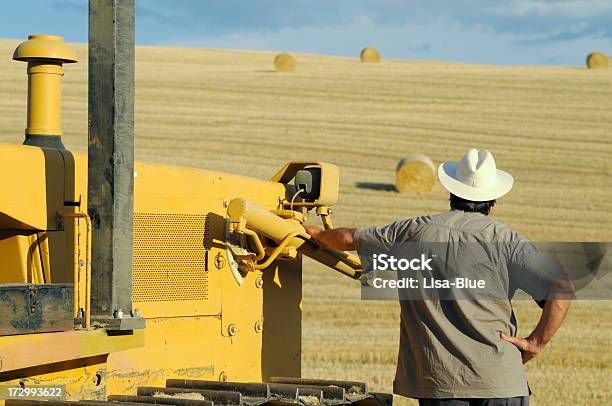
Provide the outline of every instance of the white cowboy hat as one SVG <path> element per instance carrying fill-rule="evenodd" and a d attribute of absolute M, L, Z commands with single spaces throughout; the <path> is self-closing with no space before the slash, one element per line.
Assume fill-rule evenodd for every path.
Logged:
<path fill-rule="evenodd" d="M 487 201 L 494 200 L 506 194 L 511 190 L 513 183 L 513 177 L 508 173 L 497 169 L 494 159 L 491 153 L 487 150 L 470 149 L 464 156 L 461 162 L 446 162 L 441 164 L 438 169 L 438 178 L 443 187 L 453 194 L 461 198 L 472 201 Z"/>

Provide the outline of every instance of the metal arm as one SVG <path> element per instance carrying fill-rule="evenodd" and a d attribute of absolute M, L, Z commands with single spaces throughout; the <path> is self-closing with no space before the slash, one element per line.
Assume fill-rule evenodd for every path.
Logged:
<path fill-rule="evenodd" d="M 242 232 L 250 236 L 259 232 L 279 244 L 264 264 L 258 264 L 256 269 L 263 269 L 270 265 L 284 249 L 290 247 L 307 256 L 347 276 L 357 279 L 361 274 L 361 264 L 358 258 L 350 254 L 321 245 L 313 241 L 299 222 L 288 219 L 284 219 L 244 199 L 236 198 L 231 201 L 228 206 L 228 213 L 230 224 L 234 232 Z M 258 243 L 254 238 L 257 247 Z"/>

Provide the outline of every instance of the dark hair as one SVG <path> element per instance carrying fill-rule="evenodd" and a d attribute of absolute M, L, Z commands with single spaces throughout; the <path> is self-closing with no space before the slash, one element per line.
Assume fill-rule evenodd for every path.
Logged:
<path fill-rule="evenodd" d="M 450 196 L 450 205 L 451 209 L 460 210 L 466 212 L 478 212 L 487 216 L 490 212 L 492 207 L 496 204 L 496 200 L 485 201 L 479 202 L 467 200 L 459 197 L 451 193 Z"/>

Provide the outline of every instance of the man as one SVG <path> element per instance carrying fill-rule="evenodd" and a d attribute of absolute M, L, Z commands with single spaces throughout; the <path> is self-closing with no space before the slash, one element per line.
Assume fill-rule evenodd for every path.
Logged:
<path fill-rule="evenodd" d="M 559 328 L 569 308 L 569 295 L 563 293 L 562 285 L 544 274 L 542 256 L 528 240 L 506 226 L 491 219 L 489 214 L 497 199 L 509 192 L 513 184 L 512 175 L 497 169 L 490 151 L 470 149 L 460 163 L 444 162 L 438 169 L 439 182 L 450 192 L 450 212 L 401 220 L 386 226 L 363 229 L 339 228 L 325 231 L 313 226 L 306 227 L 312 238 L 335 249 L 365 253 L 367 245 L 394 246 L 404 243 L 419 242 L 443 244 L 446 252 L 457 252 L 459 244 L 484 247 L 488 244 L 497 244 L 497 249 L 479 249 L 487 254 L 477 261 L 470 255 L 454 255 L 453 275 L 468 275 L 478 266 L 489 271 L 490 280 L 498 281 L 494 288 L 497 300 L 440 300 L 433 297 L 401 301 L 400 347 L 394 389 L 396 394 L 419 399 L 420 405 L 528 405 L 530 392 L 522 365 L 537 356 Z M 515 290 L 520 288 L 531 295 L 543 309 L 540 320 L 533 332 L 526 338 L 516 337 L 516 324 L 510 301 Z"/>

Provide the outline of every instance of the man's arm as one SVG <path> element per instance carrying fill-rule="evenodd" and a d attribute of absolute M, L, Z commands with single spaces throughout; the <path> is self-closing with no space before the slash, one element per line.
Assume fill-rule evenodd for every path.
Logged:
<path fill-rule="evenodd" d="M 512 337 L 501 332 L 501 338 L 515 345 L 521 351 L 523 363 L 525 363 L 537 356 L 552 338 L 559 328 L 569 310 L 572 295 L 568 294 L 567 288 L 559 287 L 553 287 L 548 299 L 545 303 L 540 319 L 536 327 L 530 335 L 526 338 Z"/>
<path fill-rule="evenodd" d="M 354 240 L 355 228 L 344 228 L 342 227 L 329 230 L 323 230 L 316 226 L 305 226 L 306 231 L 311 235 L 312 239 L 337 250 L 346 251 L 354 251 L 356 248 Z"/>

